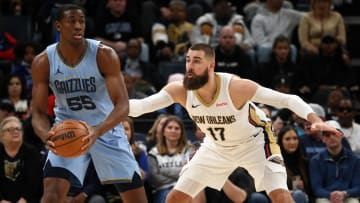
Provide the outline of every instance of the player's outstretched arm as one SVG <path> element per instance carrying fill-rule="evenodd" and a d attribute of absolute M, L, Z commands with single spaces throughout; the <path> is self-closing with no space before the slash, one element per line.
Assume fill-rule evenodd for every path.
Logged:
<path fill-rule="evenodd" d="M 172 82 L 164 87 L 164 88 L 157 93 L 154 94 L 148 97 L 141 99 L 130 99 L 129 116 L 136 117 L 137 117 L 143 114 L 149 113 L 169 106 L 174 103 L 179 103 L 183 105 L 184 107 L 184 103 L 186 96 L 186 92 L 181 83 L 182 82 Z"/>
<path fill-rule="evenodd" d="M 263 87 L 252 81 L 244 79 L 237 80 L 233 80 L 235 81 L 233 87 L 240 88 L 236 91 L 238 91 L 240 95 L 245 95 L 244 97 L 249 99 L 254 102 L 261 103 L 273 106 L 279 108 L 287 108 L 289 109 L 301 117 L 311 122 L 313 131 L 329 131 L 341 136 L 341 132 L 323 122 L 321 118 L 318 117 L 307 103 L 298 96 L 290 94 L 286 94 L 267 88 Z"/>

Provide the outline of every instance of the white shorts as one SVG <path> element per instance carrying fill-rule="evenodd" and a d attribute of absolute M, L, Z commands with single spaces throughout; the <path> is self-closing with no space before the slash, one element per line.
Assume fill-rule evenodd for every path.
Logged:
<path fill-rule="evenodd" d="M 239 166 L 247 169 L 254 179 L 256 190 L 261 191 L 265 190 L 268 193 L 276 189 L 288 189 L 286 181 L 287 176 L 285 168 L 283 165 L 269 161 L 266 159 L 263 142 L 254 140 L 253 141 L 236 146 L 230 147 L 221 146 L 214 143 L 208 142 L 203 143 L 202 145 L 187 165 L 185 165 L 180 174 L 180 178 L 174 188 L 187 194 L 193 197 L 204 188 L 208 186 L 215 189 L 220 190 L 223 186 L 229 175 Z M 269 158 L 275 157 L 279 157 L 282 159 L 281 155 L 273 155 Z"/>

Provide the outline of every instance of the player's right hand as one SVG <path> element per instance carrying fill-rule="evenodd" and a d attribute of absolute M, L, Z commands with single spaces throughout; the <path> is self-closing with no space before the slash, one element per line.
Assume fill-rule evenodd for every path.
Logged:
<path fill-rule="evenodd" d="M 342 136 L 343 134 L 342 132 L 335 128 L 329 125 L 324 122 L 321 122 L 317 123 L 313 123 L 311 126 L 311 131 L 316 131 L 325 132 L 323 131 L 333 133 L 338 136 Z"/>
<path fill-rule="evenodd" d="M 55 126 L 58 124 L 54 124 L 54 126 L 49 130 L 47 140 L 46 138 L 45 145 L 46 149 L 47 149 L 55 153 L 56 153 L 55 144 L 54 142 L 50 141 L 50 139 L 49 138 L 54 135 L 55 135 L 55 130 L 54 132 Z"/>

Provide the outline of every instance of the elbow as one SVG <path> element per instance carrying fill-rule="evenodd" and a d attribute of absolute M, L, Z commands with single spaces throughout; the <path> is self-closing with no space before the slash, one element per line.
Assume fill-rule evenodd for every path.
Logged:
<path fill-rule="evenodd" d="M 124 104 L 121 109 L 121 113 L 120 114 L 123 119 L 126 119 L 124 118 L 128 117 L 129 113 L 129 105 L 127 102 L 125 106 Z"/>

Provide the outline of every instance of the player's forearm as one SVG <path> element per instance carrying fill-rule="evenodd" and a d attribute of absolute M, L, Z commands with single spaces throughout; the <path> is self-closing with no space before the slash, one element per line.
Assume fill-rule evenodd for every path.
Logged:
<path fill-rule="evenodd" d="M 48 133 L 51 127 L 49 119 L 47 114 L 42 113 L 38 113 L 34 112 L 32 116 L 32 125 L 34 129 L 35 134 L 45 143 L 47 141 L 48 137 Z"/>
<path fill-rule="evenodd" d="M 323 122 L 323 120 L 314 113 L 312 112 L 313 113 L 309 113 L 307 117 L 307 120 L 311 122 L 312 123 L 316 123 Z"/>
<path fill-rule="evenodd" d="M 301 98 L 295 95 L 285 94 L 263 87 L 259 87 L 251 100 L 255 102 L 266 104 L 277 107 L 278 108 L 287 108 L 289 109 L 301 117 L 308 120 L 309 119 L 308 117 L 313 111 L 309 105 L 304 102 Z"/>
<path fill-rule="evenodd" d="M 173 99 L 172 98 L 165 90 L 161 90 L 161 91 L 155 94 L 143 99 L 131 99 L 129 103 L 130 104 L 129 109 L 129 116 L 136 117 L 146 113 L 152 112 L 156 110 L 164 108 L 174 103 Z"/>
<path fill-rule="evenodd" d="M 129 104 L 126 102 L 125 104 L 119 105 L 115 105 L 115 107 L 113 110 L 104 121 L 97 126 L 95 127 L 97 136 L 99 137 L 108 131 L 112 129 L 125 119 L 128 116 L 129 112 Z"/>

